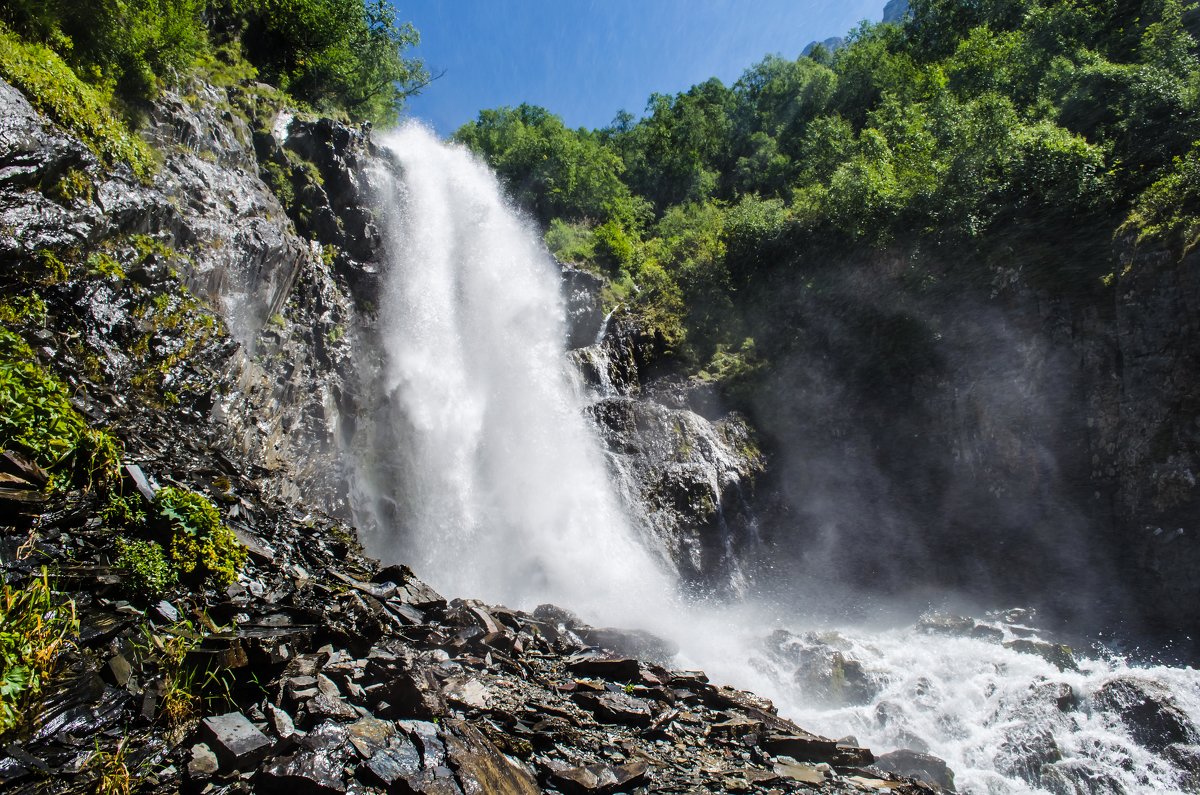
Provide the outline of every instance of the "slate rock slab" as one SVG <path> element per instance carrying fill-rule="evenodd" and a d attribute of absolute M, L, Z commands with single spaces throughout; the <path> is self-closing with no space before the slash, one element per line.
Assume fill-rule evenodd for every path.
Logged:
<path fill-rule="evenodd" d="M 253 766 L 264 758 L 273 745 L 272 741 L 260 731 L 241 712 L 234 712 L 221 715 L 204 718 L 201 731 L 206 742 L 216 755 L 223 769 L 243 769 Z"/>

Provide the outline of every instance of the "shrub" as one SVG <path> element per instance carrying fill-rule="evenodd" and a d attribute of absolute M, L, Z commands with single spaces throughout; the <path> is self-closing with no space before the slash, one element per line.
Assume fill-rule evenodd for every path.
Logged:
<path fill-rule="evenodd" d="M 1132 210 L 1121 228 L 1122 232 L 1135 232 L 1139 243 L 1156 239 L 1180 249 L 1186 254 L 1200 242 L 1200 141 L 1184 157 L 1176 157 L 1171 167 L 1136 199 Z"/>
<path fill-rule="evenodd" d="M 0 445 L 16 447 L 30 454 L 39 465 L 51 472 L 56 485 L 61 486 L 72 480 L 81 486 L 106 485 L 118 479 L 122 450 L 120 442 L 108 432 L 90 428 L 71 404 L 66 387 L 37 364 L 33 353 L 20 337 L 5 329 L 0 329 Z"/>
<path fill-rule="evenodd" d="M 47 573 L 44 568 L 40 577 L 35 577 L 25 588 L 15 588 L 5 583 L 0 597 L 0 735 L 6 734 L 21 723 L 24 710 L 54 673 L 58 654 L 70 638 L 78 633 L 78 623 L 73 602 L 51 590 Z"/>
<path fill-rule="evenodd" d="M 155 598 L 164 595 L 177 581 L 177 574 L 167 559 L 162 547 L 158 543 L 151 541 L 118 539 L 117 545 L 119 553 L 115 565 L 124 575 L 124 581 L 132 593 L 147 599 Z"/>
<path fill-rule="evenodd" d="M 170 557 L 180 575 L 195 575 L 202 578 L 206 577 L 221 585 L 227 585 L 235 581 L 239 570 L 246 562 L 247 552 L 230 529 L 221 523 L 219 513 L 211 501 L 197 493 L 169 486 L 159 490 L 155 497 L 155 503 L 161 516 L 171 528 Z"/>

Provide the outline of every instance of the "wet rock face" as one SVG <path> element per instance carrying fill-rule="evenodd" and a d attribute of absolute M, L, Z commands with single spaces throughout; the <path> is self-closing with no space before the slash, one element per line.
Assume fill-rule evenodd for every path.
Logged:
<path fill-rule="evenodd" d="M 600 301 L 600 279 L 565 266 L 563 286 L 568 315 L 570 357 L 594 399 L 587 410 L 608 450 L 615 480 L 636 517 L 640 518 L 647 537 L 673 565 L 687 585 L 699 592 L 737 592 L 746 585 L 741 565 L 758 542 L 757 522 L 750 507 L 756 480 L 766 467 L 749 424 L 743 415 L 725 410 L 711 385 L 656 372 L 661 358 L 655 339 L 644 334 L 635 318 L 620 310 L 603 316 Z"/>
<path fill-rule="evenodd" d="M 789 557 L 788 576 L 855 569 L 871 573 L 854 586 L 894 596 L 930 585 L 966 590 L 990 603 L 1035 603 L 1073 625 L 1122 624 L 1121 634 L 1149 626 L 1156 639 L 1196 636 L 1196 601 L 1200 543 L 1196 531 L 1200 434 L 1196 352 L 1200 347 L 1200 282 L 1195 251 L 1181 261 L 1165 252 L 1126 250 L 1120 241 L 1110 256 L 1116 280 L 1110 288 L 1080 284 L 1056 295 L 1031 284 L 1032 254 L 1017 249 L 1002 264 L 970 263 L 996 279 L 988 286 L 926 292 L 904 283 L 911 260 L 898 253 L 851 259 L 822 291 L 772 284 L 782 295 L 746 296 L 776 308 L 756 336 L 775 355 L 751 392 L 751 413 L 773 463 L 756 504 L 777 558 Z M 958 284 L 955 263 L 926 262 L 946 284 Z"/>
<path fill-rule="evenodd" d="M 1106 399 L 1090 419 L 1095 432 L 1096 475 L 1116 488 L 1116 524 L 1123 549 L 1130 550 L 1131 575 L 1143 594 L 1143 612 L 1156 628 L 1170 635 L 1196 634 L 1197 622 L 1193 605 L 1200 603 L 1200 583 L 1194 575 L 1200 562 L 1200 386 L 1197 380 L 1200 364 L 1200 253 L 1193 251 L 1177 263 L 1168 252 L 1128 250 L 1122 257 L 1115 299 L 1116 331 L 1113 342 L 1119 365 Z"/>
<path fill-rule="evenodd" d="M 598 425 L 630 502 L 637 507 L 653 539 L 687 582 L 701 589 L 739 589 L 743 575 L 739 568 L 746 549 L 754 545 L 758 531 L 749 504 L 756 478 L 763 466 L 744 418 L 732 413 L 714 423 L 687 409 L 670 408 L 653 400 L 617 396 L 602 399 L 588 409 Z"/>
<path fill-rule="evenodd" d="M 600 293 L 603 283 L 599 277 L 570 265 L 560 265 L 562 272 L 562 288 L 565 305 L 568 331 L 567 348 L 573 350 L 593 345 L 604 335 L 605 318 L 600 299 Z"/>
<path fill-rule="evenodd" d="M 820 703 L 830 707 L 839 707 L 869 704 L 879 693 L 881 686 L 860 663 L 838 646 L 845 644 L 833 633 L 823 637 L 811 632 L 800 637 L 785 630 L 777 630 L 765 641 L 765 649 L 774 662 L 791 673 L 794 685 L 814 703 Z"/>
<path fill-rule="evenodd" d="M 1200 741 L 1200 730 L 1179 706 L 1169 692 L 1153 682 L 1132 676 L 1121 676 L 1103 685 L 1092 697 L 1092 702 L 1098 708 L 1117 714 L 1137 743 L 1159 753 L 1165 752 L 1170 746 L 1195 744 Z"/>
<path fill-rule="evenodd" d="M 103 221 L 100 209 L 89 205 L 86 209 L 78 207 L 58 190 L 73 169 L 82 172 L 98 168 L 96 160 L 82 143 L 61 133 L 38 114 L 20 92 L 5 82 L 0 81 L 0 221 L 7 233 L 0 237 L 0 256 L 6 264 L 12 265 L 41 251 L 84 244 L 95 236 Z"/>
<path fill-rule="evenodd" d="M 0 243 L 0 255 L 13 275 L 42 273 L 48 256 L 64 263 L 68 277 L 40 290 L 47 303 L 55 367 L 92 380 L 107 399 L 129 409 L 170 396 L 195 433 L 257 471 L 269 491 L 290 498 L 306 497 L 347 513 L 338 449 L 352 437 L 359 382 L 350 343 L 366 324 L 355 303 L 370 303 L 366 293 L 351 293 L 352 276 L 370 270 L 370 263 L 354 257 L 371 255 L 369 222 L 351 226 L 344 220 L 366 212 L 368 186 L 360 179 L 373 155 L 363 132 L 328 123 L 296 123 L 299 147 L 321 163 L 329 186 L 339 186 L 325 204 L 338 213 L 339 237 L 325 246 L 304 236 L 314 232 L 293 223 L 273 190 L 263 180 L 252 125 L 272 126 L 273 119 L 245 119 L 225 91 L 197 83 L 178 93 L 166 92 L 150 112 L 144 134 L 163 154 L 163 163 L 148 185 L 124 171 L 105 172 L 84 146 L 41 119 L 19 92 L 0 82 L 0 224 L 10 231 Z M 120 268 L 120 278 L 95 273 L 90 259 L 101 254 Z"/>

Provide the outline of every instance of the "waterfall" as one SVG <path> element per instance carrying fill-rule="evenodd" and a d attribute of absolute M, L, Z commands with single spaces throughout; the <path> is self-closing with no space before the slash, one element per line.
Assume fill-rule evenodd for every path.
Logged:
<path fill-rule="evenodd" d="M 378 318 L 382 364 L 381 381 L 393 427 L 370 457 L 390 474 L 391 483 L 374 484 L 396 506 L 369 543 L 372 552 L 387 559 L 404 559 L 441 590 L 528 608 L 549 600 L 608 621 L 638 616 L 646 603 L 662 603 L 672 591 L 669 576 L 643 545 L 612 488 L 599 442 L 583 414 L 582 389 L 567 364 L 560 275 L 534 228 L 509 205 L 494 174 L 465 151 L 442 143 L 415 124 L 382 139 L 399 166 L 400 176 L 387 183 L 382 201 L 388 249 L 387 280 Z"/>
<path fill-rule="evenodd" d="M 959 791 L 978 793 L 1186 792 L 1195 784 L 1185 770 L 1200 770 L 1200 754 L 1185 727 L 1200 725 L 1200 676 L 1194 669 L 1131 666 L 1115 655 L 1076 656 L 1079 667 L 1063 670 L 1037 653 L 1048 645 L 1021 646 L 1035 631 L 1009 626 L 988 629 L 994 637 L 933 635 L 918 627 L 872 631 L 857 627 L 831 627 L 792 604 L 690 605 L 677 597 L 675 579 L 635 515 L 637 497 L 620 483 L 621 462 L 609 464 L 584 411 L 589 397 L 566 353 L 560 275 L 534 230 L 506 200 L 494 174 L 467 153 L 411 125 L 381 140 L 398 169 L 380 169 L 381 209 L 388 259 L 377 317 L 375 350 L 362 358 L 376 361 L 374 414 L 357 450 L 356 510 L 366 515 L 368 551 L 388 562 L 405 562 L 447 595 L 473 597 L 522 608 L 553 601 L 593 622 L 649 628 L 680 643 L 679 666 L 704 668 L 715 681 L 752 689 L 775 700 L 783 714 L 832 737 L 854 734 L 878 753 L 900 748 L 926 750 L 947 760 L 959 775 Z M 1161 720 L 1178 720 L 1178 736 L 1155 745 L 1123 721 L 1145 707 L 1120 703 L 1124 692 L 1162 694 Z M 845 687 L 844 671 L 813 672 L 812 658 L 850 661 L 863 675 L 861 698 L 831 704 L 814 696 L 813 676 L 828 674 L 830 687 Z M 591 399 L 613 397 L 603 352 L 594 346 L 580 354 L 599 372 Z"/>

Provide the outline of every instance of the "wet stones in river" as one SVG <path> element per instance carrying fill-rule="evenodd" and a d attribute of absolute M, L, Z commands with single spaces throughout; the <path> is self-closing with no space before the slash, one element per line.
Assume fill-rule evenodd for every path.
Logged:
<path fill-rule="evenodd" d="M 1157 683 L 1133 676 L 1120 676 L 1106 683 L 1093 694 L 1091 701 L 1094 708 L 1115 714 L 1124 725 L 1137 743 L 1155 752 L 1162 753 L 1170 746 L 1176 744 L 1196 744 L 1200 739 L 1200 731 L 1167 690 Z"/>
<path fill-rule="evenodd" d="M 922 780 L 943 790 L 953 792 L 955 787 L 954 774 L 943 759 L 924 753 L 903 749 L 878 756 L 873 765 L 883 771 Z"/>
<path fill-rule="evenodd" d="M 1028 639 L 1017 639 L 1003 644 L 1005 648 L 1021 653 L 1038 656 L 1057 667 L 1059 671 L 1079 671 L 1078 666 L 1073 657 L 1072 652 L 1069 646 Z"/>
<path fill-rule="evenodd" d="M 784 630 L 777 630 L 767 641 L 768 652 L 780 663 L 793 668 L 793 679 L 808 699 L 830 706 L 863 705 L 868 703 L 879 693 L 879 685 L 859 662 L 833 646 L 837 639 L 829 642 L 811 633 L 799 637 Z"/>

